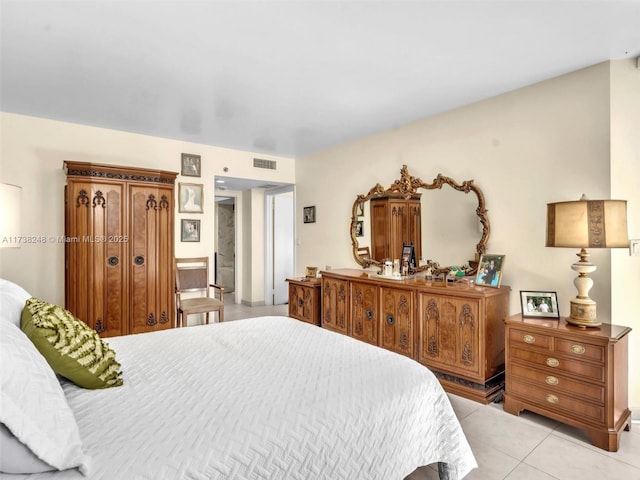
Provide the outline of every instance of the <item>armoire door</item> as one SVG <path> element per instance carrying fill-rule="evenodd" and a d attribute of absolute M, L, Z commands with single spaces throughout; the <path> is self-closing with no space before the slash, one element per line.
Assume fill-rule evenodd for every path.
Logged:
<path fill-rule="evenodd" d="M 175 282 L 173 275 L 173 213 L 174 203 L 172 189 L 152 186 L 132 184 L 129 188 L 130 219 L 128 267 L 130 271 L 129 296 L 130 305 L 129 324 L 129 333 L 141 333 L 171 327 L 174 313 L 172 288 Z"/>
<path fill-rule="evenodd" d="M 65 238 L 66 260 L 65 270 L 66 280 L 66 307 L 76 316 L 93 328 L 102 336 L 111 336 L 126 334 L 127 292 L 125 287 L 127 279 L 126 261 L 127 243 L 125 224 L 125 205 L 124 187 L 123 183 L 69 181 L 66 188 L 66 234 Z"/>

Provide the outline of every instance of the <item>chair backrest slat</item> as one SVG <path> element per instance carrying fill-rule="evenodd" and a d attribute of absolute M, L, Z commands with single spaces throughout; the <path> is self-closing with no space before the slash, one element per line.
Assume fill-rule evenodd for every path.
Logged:
<path fill-rule="evenodd" d="M 176 288 L 180 291 L 203 291 L 208 293 L 209 284 L 208 257 L 199 257 L 195 258 L 175 258 L 176 276 Z"/>

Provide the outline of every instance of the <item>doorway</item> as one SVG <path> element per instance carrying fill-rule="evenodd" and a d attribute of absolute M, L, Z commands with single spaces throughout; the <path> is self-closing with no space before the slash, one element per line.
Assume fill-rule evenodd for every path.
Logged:
<path fill-rule="evenodd" d="M 216 206 L 216 227 L 215 282 L 223 287 L 226 294 L 230 294 L 236 292 L 236 286 L 235 282 L 236 274 L 236 261 L 235 257 L 236 247 L 236 204 L 234 196 L 215 196 Z"/>

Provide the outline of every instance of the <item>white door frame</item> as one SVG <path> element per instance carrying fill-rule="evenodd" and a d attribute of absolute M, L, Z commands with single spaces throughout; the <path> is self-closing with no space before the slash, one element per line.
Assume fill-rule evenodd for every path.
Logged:
<path fill-rule="evenodd" d="M 295 242 L 296 234 L 295 230 L 296 226 L 295 219 L 295 185 L 288 185 L 281 187 L 272 189 L 265 191 L 265 249 L 264 253 L 265 263 L 264 274 L 265 272 L 264 285 L 264 299 L 265 305 L 273 305 L 273 292 L 274 288 L 273 281 L 273 261 L 274 263 L 273 252 L 274 221 L 273 214 L 274 196 L 285 193 L 292 192 L 293 196 L 293 215 L 292 215 L 294 247 L 293 258 L 294 274 L 296 269 L 295 258 Z"/>

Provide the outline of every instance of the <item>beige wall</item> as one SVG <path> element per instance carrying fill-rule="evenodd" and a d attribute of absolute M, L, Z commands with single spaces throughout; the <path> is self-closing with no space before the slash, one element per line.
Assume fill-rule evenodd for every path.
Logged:
<path fill-rule="evenodd" d="M 618 186 L 638 178 L 638 153 L 637 124 L 640 114 L 636 104 L 624 107 L 630 89 L 634 89 L 637 98 L 638 71 L 630 67 L 630 61 L 604 63 L 372 136 L 297 160 L 297 275 L 307 265 L 342 267 L 356 267 L 348 233 L 352 205 L 357 194 L 366 192 L 378 182 L 386 187 L 399 176 L 401 166 L 406 163 L 411 174 L 430 182 L 439 172 L 459 181 L 473 179 L 484 190 L 491 226 L 488 253 L 506 254 L 503 284 L 511 286 L 510 312 L 521 312 L 519 290 L 557 291 L 561 314 L 567 315 L 570 299 L 576 296 L 573 280 L 575 275 L 570 266 L 576 259 L 574 249 L 545 248 L 546 203 L 565 200 L 577 200 L 584 192 L 591 198 L 610 198 L 613 192 L 629 199 L 629 218 L 640 218 L 640 189 L 635 185 Z M 613 252 L 621 258 L 613 276 L 625 280 L 615 281 L 616 294 L 612 295 L 611 252 L 592 250 L 591 259 L 599 268 L 592 276 L 595 283 L 590 295 L 598 302 L 598 316 L 610 323 L 613 298 L 638 296 L 638 263 L 623 252 Z M 614 310 L 614 322 L 634 327 L 631 350 L 640 351 L 640 319 L 630 305 L 621 303 Z M 637 354 L 630 358 L 631 406 L 640 414 L 640 369 Z M 302 206 L 316 205 L 317 223 L 302 224 Z M 640 238 L 640 224 L 630 221 L 630 238 Z M 621 108 L 625 114 L 618 125 L 610 120 L 610 108 L 616 115 Z M 617 149 L 624 150 L 620 161 L 610 159 Z M 433 204 L 433 208 L 445 209 L 446 205 Z M 470 258 L 471 250 L 460 261 Z"/>
<path fill-rule="evenodd" d="M 636 66 L 635 60 L 612 62 L 611 76 L 611 198 L 627 199 L 628 203 L 628 226 L 630 238 L 640 240 L 640 70 Z M 630 335 L 629 355 L 630 377 L 630 402 L 634 418 L 640 418 L 640 360 L 640 317 L 637 306 L 640 289 L 640 257 L 630 257 L 629 252 L 623 249 L 618 249 L 612 252 L 612 275 L 611 280 L 612 302 L 612 317 L 615 322 L 634 328 Z"/>
<path fill-rule="evenodd" d="M 220 175 L 289 183 L 295 183 L 295 161 L 291 159 L 154 137 L 6 113 L 1 113 L 0 134 L 1 141 L 0 178 L 2 182 L 16 184 L 22 186 L 22 235 L 58 236 L 64 234 L 63 197 L 65 178 L 62 168 L 63 160 L 70 160 L 153 168 L 179 172 L 181 152 L 202 155 L 201 178 L 179 176 L 177 182 L 204 184 L 204 214 L 176 214 L 176 227 L 175 232 L 176 256 L 213 256 L 215 247 L 214 192 L 214 177 Z M 33 294 L 58 303 L 64 303 L 64 246 L 53 242 L 46 242 L 41 244 L 25 245 L 19 249 L 0 249 L 0 276 L 19 283 Z M 201 241 L 197 243 L 180 243 L 180 218 L 201 218 Z M 278 170 L 254 169 L 253 162 L 254 156 L 277 160 Z M 253 293 L 249 282 L 247 291 L 241 293 L 251 298 L 264 294 L 263 288 Z M 263 262 L 263 250 L 253 252 L 253 264 Z M 263 235 L 262 230 L 253 229 L 254 235 Z"/>

